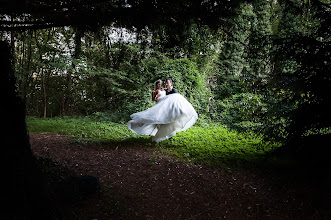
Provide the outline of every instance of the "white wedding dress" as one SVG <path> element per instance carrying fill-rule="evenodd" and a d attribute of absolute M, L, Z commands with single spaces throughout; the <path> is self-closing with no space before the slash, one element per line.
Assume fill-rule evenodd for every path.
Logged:
<path fill-rule="evenodd" d="M 173 136 L 178 132 L 183 131 L 191 127 L 195 123 L 198 118 L 198 115 L 192 105 L 181 95 L 177 93 L 166 95 L 166 93 L 163 89 L 163 91 L 159 91 L 160 96 L 156 105 L 144 111 L 132 114 L 131 119 L 127 124 L 129 129 L 136 133 L 140 135 L 149 135 L 154 136 L 152 140 L 158 142 L 169 138 Z"/>

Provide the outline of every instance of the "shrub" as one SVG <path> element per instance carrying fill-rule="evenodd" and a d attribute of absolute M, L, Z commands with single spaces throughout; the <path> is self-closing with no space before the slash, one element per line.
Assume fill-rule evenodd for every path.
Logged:
<path fill-rule="evenodd" d="M 219 108 L 221 113 L 219 119 L 227 124 L 234 123 L 239 123 L 247 121 L 255 122 L 259 122 L 262 117 L 261 116 L 267 112 L 267 106 L 263 101 L 263 97 L 260 95 L 249 93 L 240 93 L 232 96 L 223 100 L 219 104 Z"/>

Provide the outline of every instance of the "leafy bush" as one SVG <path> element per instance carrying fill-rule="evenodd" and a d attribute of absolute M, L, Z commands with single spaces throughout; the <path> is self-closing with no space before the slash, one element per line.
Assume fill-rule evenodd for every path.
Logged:
<path fill-rule="evenodd" d="M 173 80 L 173 86 L 177 89 L 179 93 L 186 97 L 188 100 L 194 107 L 199 114 L 208 114 L 209 97 L 211 96 L 211 92 L 206 88 L 205 81 L 203 74 L 199 72 L 196 63 L 188 59 L 171 59 L 161 56 L 159 59 L 155 58 L 147 58 L 141 61 L 141 76 L 133 80 L 138 83 L 128 91 L 126 96 L 119 106 L 112 111 L 107 111 L 107 113 L 116 115 L 121 119 L 114 122 L 121 122 L 129 120 L 129 115 L 130 115 L 136 112 L 142 111 L 156 104 L 151 101 L 151 94 L 154 87 L 154 82 L 158 79 L 164 80 L 170 76 Z M 164 82 L 163 86 L 165 86 Z"/>
<path fill-rule="evenodd" d="M 227 124 L 239 123 L 251 121 L 249 122 L 258 122 L 267 111 L 267 106 L 263 101 L 263 97 L 260 95 L 249 93 L 241 93 L 233 95 L 219 102 L 218 110 L 221 112 L 219 116 L 219 120 Z"/>
<path fill-rule="evenodd" d="M 151 59 L 155 62 L 147 62 L 151 65 L 147 66 L 148 70 L 153 73 L 153 78 L 151 79 L 154 83 L 158 78 L 163 80 L 169 77 L 171 77 L 173 81 L 173 87 L 177 89 L 179 93 L 186 97 L 200 113 L 205 113 L 207 108 L 210 91 L 206 88 L 205 81 L 203 73 L 199 72 L 198 68 L 196 63 L 186 58 L 177 59 L 173 59 L 162 57 L 158 62 L 157 66 L 154 59 Z"/>

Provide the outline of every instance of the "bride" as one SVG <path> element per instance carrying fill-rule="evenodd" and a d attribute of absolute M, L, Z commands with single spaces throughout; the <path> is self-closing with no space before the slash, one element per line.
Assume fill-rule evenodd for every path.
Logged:
<path fill-rule="evenodd" d="M 162 87 L 162 81 L 158 79 L 155 83 L 155 88 L 152 94 L 152 100 L 157 102 L 157 104 L 150 108 L 146 110 L 141 112 L 135 113 L 130 116 L 132 120 L 127 123 L 129 129 L 136 133 L 140 135 L 149 135 L 154 136 L 152 140 L 158 142 L 172 137 L 178 132 L 183 131 L 191 127 L 196 121 L 198 117 L 197 113 L 193 107 L 183 96 L 178 93 L 174 93 L 166 96 L 166 91 Z"/>

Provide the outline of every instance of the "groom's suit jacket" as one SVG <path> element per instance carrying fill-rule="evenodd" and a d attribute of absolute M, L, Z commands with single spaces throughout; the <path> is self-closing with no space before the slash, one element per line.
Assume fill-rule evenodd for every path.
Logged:
<path fill-rule="evenodd" d="M 172 89 L 172 90 L 168 92 L 169 91 L 165 90 L 166 91 L 166 95 L 171 95 L 169 94 L 177 93 L 177 90 L 173 88 Z"/>

